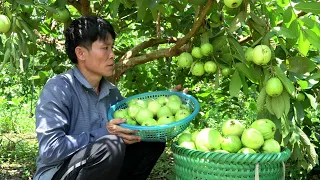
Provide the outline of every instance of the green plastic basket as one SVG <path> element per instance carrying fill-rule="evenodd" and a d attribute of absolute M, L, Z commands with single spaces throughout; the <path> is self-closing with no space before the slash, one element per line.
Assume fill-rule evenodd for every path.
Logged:
<path fill-rule="evenodd" d="M 178 146 L 177 143 L 173 143 L 171 147 L 173 152 L 175 172 L 177 180 L 226 180 L 283 180 L 285 176 L 285 161 L 289 159 L 290 155 L 290 150 L 286 148 L 282 147 L 282 151 L 279 153 L 265 153 L 247 154 L 233 153 L 211 152 L 206 152 L 188 149 Z"/>

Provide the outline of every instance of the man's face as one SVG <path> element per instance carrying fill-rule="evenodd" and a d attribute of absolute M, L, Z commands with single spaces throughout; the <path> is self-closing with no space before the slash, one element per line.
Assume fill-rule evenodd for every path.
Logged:
<path fill-rule="evenodd" d="M 86 58 L 85 65 L 86 69 L 92 74 L 98 75 L 101 76 L 106 76 L 108 77 L 113 75 L 114 73 L 114 62 L 115 56 L 113 50 L 113 43 L 114 43 L 112 38 L 111 35 L 107 35 L 109 36 L 104 40 L 100 40 L 98 39 L 97 41 L 93 42 L 91 49 L 88 53 Z"/>

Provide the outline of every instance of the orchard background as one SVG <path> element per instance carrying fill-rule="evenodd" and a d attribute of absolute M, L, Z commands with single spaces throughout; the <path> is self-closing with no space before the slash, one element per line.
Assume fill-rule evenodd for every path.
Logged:
<path fill-rule="evenodd" d="M 205 127 L 220 127 L 221 122 L 230 118 L 238 119 L 247 124 L 259 118 L 268 118 L 277 124 L 276 140 L 291 150 L 292 154 L 286 165 L 286 179 L 319 179 L 319 139 L 320 93 L 319 89 L 320 69 L 320 19 L 320 2 L 315 0 L 242 0 L 226 0 L 227 3 L 240 2 L 240 6 L 236 8 L 227 8 L 222 0 L 69 0 L 0 0 L 0 14 L 7 16 L 10 21 L 9 26 L 0 17 L 0 31 L 8 30 L 4 33 L 0 33 L 0 145 L 0 179 L 32 179 L 36 166 L 37 146 L 35 136 L 35 126 L 34 109 L 41 89 L 49 78 L 72 67 L 64 51 L 64 41 L 63 32 L 71 20 L 81 16 L 93 14 L 103 17 L 112 23 L 117 34 L 115 45 L 116 61 L 116 75 L 109 79 L 118 85 L 124 96 L 128 97 L 142 92 L 170 89 L 179 83 L 189 88 L 189 93 L 198 99 L 201 105 L 201 110 L 188 129 L 191 131 Z M 213 51 L 210 55 L 192 59 L 198 62 L 214 61 L 217 65 L 217 72 L 196 76 L 191 73 L 190 68 L 182 68 L 177 65 L 177 57 L 184 52 L 191 52 L 194 47 L 199 47 L 205 43 L 213 44 Z M 172 164 L 172 153 L 168 147 L 150 176 L 150 179 L 171 179 L 175 176 Z M 269 46 L 272 53 L 271 61 L 264 65 L 258 65 L 246 59 L 245 50 L 262 44 Z M 266 81 L 272 77 L 280 79 L 284 89 L 280 96 L 273 97 L 266 95 L 265 90 Z"/>

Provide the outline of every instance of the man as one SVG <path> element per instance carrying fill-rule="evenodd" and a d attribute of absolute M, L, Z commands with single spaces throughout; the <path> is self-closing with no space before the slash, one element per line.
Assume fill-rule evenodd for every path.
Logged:
<path fill-rule="evenodd" d="M 67 54 L 69 58 L 76 66 L 72 69 L 49 80 L 44 87 L 37 104 L 36 111 L 36 129 L 39 146 L 39 155 L 37 159 L 37 169 L 34 180 L 83 179 L 83 180 L 90 179 L 96 180 L 103 179 L 113 180 L 114 179 L 146 179 L 165 148 L 165 143 L 151 142 L 140 142 L 140 137 L 131 135 L 135 131 L 122 128 L 119 124 L 125 122 L 125 119 L 118 118 L 108 122 L 107 117 L 107 111 L 110 106 L 123 99 L 117 87 L 102 77 L 111 77 L 114 72 L 114 62 L 115 56 L 113 50 L 114 41 L 116 36 L 113 28 L 111 24 L 103 19 L 97 17 L 90 16 L 86 17 L 81 17 L 73 21 L 65 33 L 65 45 Z M 181 88 L 180 84 L 174 89 L 177 90 Z"/>

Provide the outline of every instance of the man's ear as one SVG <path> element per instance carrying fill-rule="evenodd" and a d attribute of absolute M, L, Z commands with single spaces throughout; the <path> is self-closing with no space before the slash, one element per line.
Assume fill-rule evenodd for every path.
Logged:
<path fill-rule="evenodd" d="M 75 53 L 77 57 L 77 59 L 81 61 L 81 60 L 85 60 L 86 58 L 87 53 L 87 49 L 83 47 L 79 46 L 78 45 L 75 49 Z"/>

